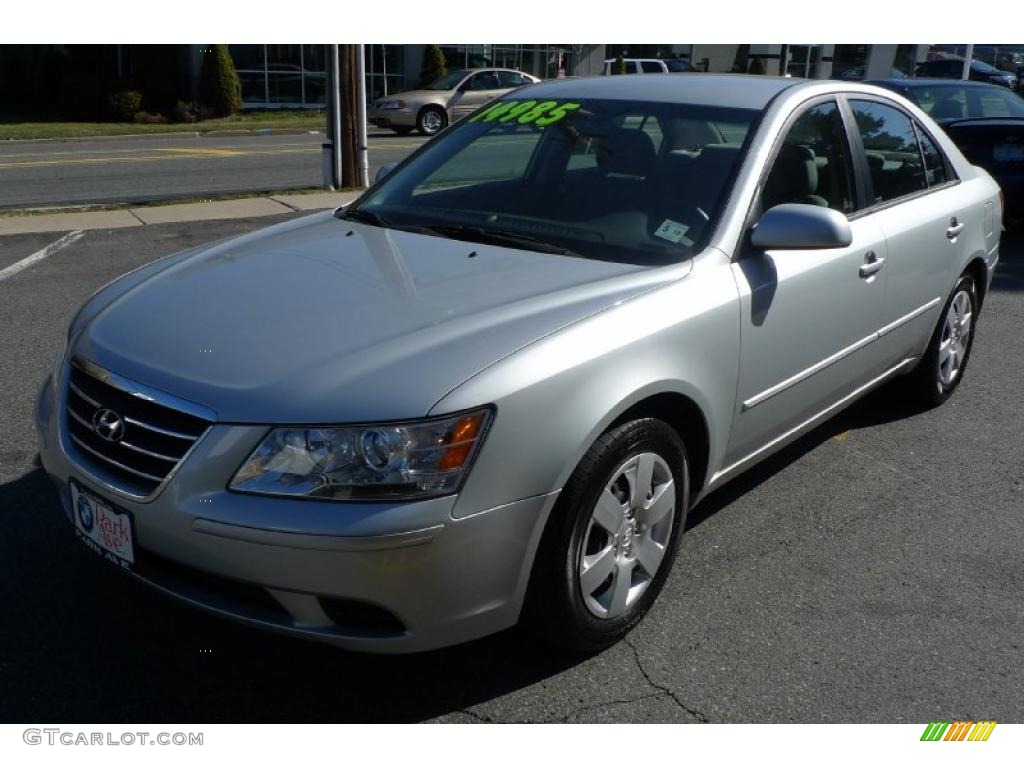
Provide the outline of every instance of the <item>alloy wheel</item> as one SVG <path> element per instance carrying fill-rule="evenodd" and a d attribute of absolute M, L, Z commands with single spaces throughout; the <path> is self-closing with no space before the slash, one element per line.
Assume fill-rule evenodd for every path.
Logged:
<path fill-rule="evenodd" d="M 593 509 L 578 555 L 577 570 L 583 601 L 590 613 L 601 619 L 614 619 L 628 611 L 649 587 L 663 561 L 672 532 L 676 498 L 674 477 L 668 463 L 656 453 L 646 452 L 629 458 L 615 470 Z"/>
<path fill-rule="evenodd" d="M 966 358 L 972 326 L 972 302 L 968 291 L 960 290 L 955 295 L 948 308 L 939 345 L 939 377 L 943 386 L 950 386 L 959 376 Z"/>

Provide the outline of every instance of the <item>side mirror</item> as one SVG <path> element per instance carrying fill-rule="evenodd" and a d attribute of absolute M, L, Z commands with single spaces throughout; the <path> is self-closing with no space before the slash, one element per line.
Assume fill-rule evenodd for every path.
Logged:
<path fill-rule="evenodd" d="M 397 165 L 396 161 L 395 162 L 387 163 L 381 166 L 377 171 L 374 178 L 374 184 L 378 183 L 393 170 Z"/>
<path fill-rule="evenodd" d="M 751 244 L 758 249 L 782 249 L 837 248 L 849 246 L 852 241 L 852 231 L 848 221 L 844 215 L 832 209 L 808 204 L 781 204 L 770 209 L 762 215 L 752 232 Z"/>

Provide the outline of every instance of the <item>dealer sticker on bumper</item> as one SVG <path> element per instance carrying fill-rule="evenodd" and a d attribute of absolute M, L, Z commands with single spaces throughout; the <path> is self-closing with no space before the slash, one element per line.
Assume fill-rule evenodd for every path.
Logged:
<path fill-rule="evenodd" d="M 76 484 L 72 482 L 70 486 L 76 531 L 78 535 L 90 548 L 115 563 L 127 567 L 134 563 L 134 555 L 131 519 L 128 514 L 117 512 L 104 502 L 83 490 Z"/>

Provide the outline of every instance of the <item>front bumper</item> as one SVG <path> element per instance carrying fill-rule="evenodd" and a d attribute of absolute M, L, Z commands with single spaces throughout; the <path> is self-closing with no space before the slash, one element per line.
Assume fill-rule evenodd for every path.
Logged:
<path fill-rule="evenodd" d="M 374 109 L 370 111 L 368 118 L 373 125 L 382 128 L 391 128 L 395 127 L 404 128 L 416 128 L 416 111 L 408 107 L 399 109 Z"/>
<path fill-rule="evenodd" d="M 66 437 L 63 395 L 54 398 L 48 378 L 37 403 L 36 418 L 42 464 L 59 489 L 65 513 L 71 521 L 70 480 L 132 516 L 138 561 L 130 574 L 168 594 L 211 611 L 269 629 L 324 641 L 355 650 L 396 653 L 426 650 L 474 639 L 509 627 L 518 620 L 533 554 L 556 494 L 537 496 L 453 519 L 454 496 L 403 504 L 343 503 L 262 497 L 228 492 L 225 484 L 265 432 L 265 427 L 217 424 L 208 431 L 159 494 L 148 503 L 125 496 L 87 470 Z"/>

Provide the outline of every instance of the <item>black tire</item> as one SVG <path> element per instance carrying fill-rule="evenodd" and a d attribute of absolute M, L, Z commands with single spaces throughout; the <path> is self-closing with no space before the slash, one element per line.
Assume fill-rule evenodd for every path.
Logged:
<path fill-rule="evenodd" d="M 438 106 L 428 106 L 421 109 L 417 117 L 417 129 L 419 133 L 425 136 L 434 136 L 443 130 L 448 124 L 448 118 L 446 112 Z"/>
<path fill-rule="evenodd" d="M 553 512 L 537 553 L 524 608 L 524 622 L 528 629 L 550 643 L 575 651 L 594 652 L 618 642 L 643 618 L 660 592 L 671 569 L 685 523 L 689 494 L 688 464 L 685 446 L 675 430 L 659 419 L 643 418 L 620 425 L 603 434 L 590 448 L 568 481 Z M 672 475 L 675 503 L 671 513 L 671 532 L 664 546 L 664 555 L 644 590 L 622 614 L 611 618 L 598 618 L 584 600 L 578 570 L 593 512 L 598 500 L 619 469 L 632 458 L 652 452 L 662 459 Z"/>
<path fill-rule="evenodd" d="M 392 130 L 397 134 L 402 136 L 409 135 L 415 128 L 408 126 L 392 126 Z"/>
<path fill-rule="evenodd" d="M 961 382 L 969 360 L 977 328 L 978 314 L 978 299 L 974 278 L 966 273 L 961 275 L 943 307 L 925 353 L 913 371 L 906 377 L 904 390 L 908 396 L 928 406 L 938 406 L 945 402 L 953 393 Z M 971 316 L 964 352 L 958 361 L 955 376 L 944 381 L 942 365 L 942 348 L 948 337 L 947 318 L 954 300 L 962 293 L 969 299 Z"/>

